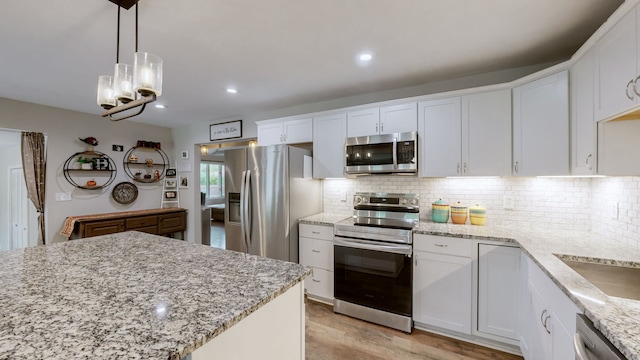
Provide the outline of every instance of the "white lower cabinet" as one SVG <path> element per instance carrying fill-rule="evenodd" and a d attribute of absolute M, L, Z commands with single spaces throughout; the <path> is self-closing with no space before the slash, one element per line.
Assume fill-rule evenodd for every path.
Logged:
<path fill-rule="evenodd" d="M 334 264 L 333 241 L 333 227 L 331 226 L 304 224 L 300 224 L 299 235 L 300 261 L 301 265 L 308 266 L 313 268 L 313 276 L 304 280 L 304 285 L 308 296 L 319 300 L 328 301 L 332 301 L 334 296 L 334 276 L 333 268 Z"/>
<path fill-rule="evenodd" d="M 414 275 L 413 318 L 415 322 L 430 326 L 466 334 L 471 334 L 472 263 L 471 254 L 471 240 L 464 239 L 416 234 L 414 238 Z"/>
<path fill-rule="evenodd" d="M 542 271 L 533 261 L 523 254 L 522 261 L 525 266 L 527 284 L 523 294 L 521 349 L 525 360 L 551 360 L 574 359 L 575 355 L 573 347 L 573 335 L 575 331 L 575 315 L 580 312 L 575 305 Z"/>
<path fill-rule="evenodd" d="M 517 247 L 502 245 L 482 243 L 478 243 L 477 247 L 478 251 L 477 318 L 476 334 L 506 343 L 517 344 L 520 332 L 520 305 L 521 301 L 520 290 L 521 277 L 520 272 L 520 249 Z"/>

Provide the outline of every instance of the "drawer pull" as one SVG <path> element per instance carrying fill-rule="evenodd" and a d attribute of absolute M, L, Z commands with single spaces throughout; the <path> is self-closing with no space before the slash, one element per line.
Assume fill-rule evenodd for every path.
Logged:
<path fill-rule="evenodd" d="M 312 250 L 312 252 L 316 253 L 320 253 L 320 251 L 318 250 Z"/>
<path fill-rule="evenodd" d="M 313 282 L 319 282 L 317 283 L 322 282 L 320 280 L 312 279 Z"/>
<path fill-rule="evenodd" d="M 311 232 L 314 234 L 315 234 L 319 235 L 320 233 L 321 232 L 313 231 Z"/>
<path fill-rule="evenodd" d="M 448 247 L 448 245 L 444 244 L 434 244 L 435 246 L 440 247 Z"/>

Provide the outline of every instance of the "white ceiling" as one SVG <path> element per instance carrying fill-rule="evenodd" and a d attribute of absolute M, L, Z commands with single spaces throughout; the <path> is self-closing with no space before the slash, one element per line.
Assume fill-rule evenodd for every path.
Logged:
<path fill-rule="evenodd" d="M 164 87 L 158 102 L 168 105 L 166 110 L 152 108 L 131 120 L 171 127 L 247 115 L 302 104 L 416 85 L 456 77 L 567 59 L 609 16 L 623 0 L 241 0 L 141 0 L 139 7 L 139 49 L 159 55 L 164 61 Z M 115 56 L 117 6 L 106 0 L 15 0 L 3 2 L 0 16 L 0 96 L 94 114 L 102 112 L 95 102 L 98 75 L 112 73 Z M 122 11 L 121 61 L 132 63 L 134 11 Z M 375 59 L 367 66 L 358 66 L 355 56 L 362 51 L 372 51 Z M 227 86 L 237 87 L 239 93 L 232 95 L 224 92 Z"/>

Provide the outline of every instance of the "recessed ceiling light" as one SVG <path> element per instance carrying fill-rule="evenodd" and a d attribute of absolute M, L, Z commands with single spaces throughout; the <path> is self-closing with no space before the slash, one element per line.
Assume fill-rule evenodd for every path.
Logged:
<path fill-rule="evenodd" d="M 165 109 L 166 107 L 165 105 L 161 104 L 156 104 L 155 106 L 154 104 L 155 108 L 161 109 Z"/>
<path fill-rule="evenodd" d="M 359 60 L 367 62 L 372 60 L 373 56 L 372 54 L 368 53 L 364 53 L 359 56 Z"/>
<path fill-rule="evenodd" d="M 237 90 L 233 88 L 227 88 L 226 90 L 228 93 L 235 94 L 237 93 Z"/>

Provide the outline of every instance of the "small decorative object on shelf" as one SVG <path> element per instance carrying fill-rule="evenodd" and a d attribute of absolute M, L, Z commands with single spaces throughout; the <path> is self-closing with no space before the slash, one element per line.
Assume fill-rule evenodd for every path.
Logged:
<path fill-rule="evenodd" d="M 153 142 L 142 140 L 138 140 L 137 143 L 136 147 L 141 147 L 155 149 L 161 149 L 161 143 L 159 142 Z"/>
<path fill-rule="evenodd" d="M 94 137 L 87 137 L 83 139 L 81 138 L 78 139 L 88 145 L 88 151 L 93 151 L 94 148 L 93 147 L 98 145 L 99 144 L 98 140 Z"/>
<path fill-rule="evenodd" d="M 153 160 L 154 159 L 149 158 L 145 160 L 146 163 L 148 167 L 152 167 L 154 163 Z"/>
<path fill-rule="evenodd" d="M 134 163 L 136 163 L 138 161 L 138 157 L 134 154 L 131 154 L 128 158 L 129 162 Z"/>
<path fill-rule="evenodd" d="M 90 187 L 94 187 L 97 186 L 97 182 L 93 179 L 86 181 L 86 186 Z"/>

